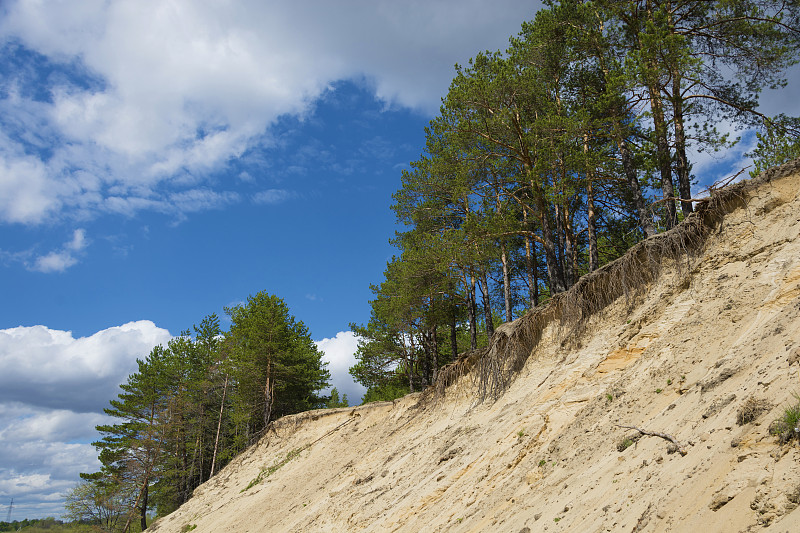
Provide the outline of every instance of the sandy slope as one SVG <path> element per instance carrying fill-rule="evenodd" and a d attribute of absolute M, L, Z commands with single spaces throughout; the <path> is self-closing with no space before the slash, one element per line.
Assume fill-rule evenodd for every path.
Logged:
<path fill-rule="evenodd" d="M 188 503 L 150 528 L 160 533 L 177 532 L 196 526 L 195 532 L 240 531 L 455 531 L 704 531 L 800 531 L 800 446 L 780 446 L 767 429 L 800 390 L 800 174 L 795 173 L 750 190 L 746 204 L 733 210 L 716 228 L 698 255 L 668 266 L 638 302 L 618 300 L 591 319 L 578 347 L 562 347 L 556 324 L 549 328 L 511 388 L 495 403 L 474 404 L 468 377 L 437 402 L 421 401 L 417 394 L 392 403 L 303 414 L 281 420 L 273 431 L 198 490 Z M 669 434 L 685 445 L 686 455 L 668 452 L 669 441 L 645 436 L 620 453 L 616 447 L 623 437 L 638 434 L 615 425 L 629 425 Z M 751 397 L 772 405 L 753 422 L 737 425 L 737 413 Z M 270 475 L 246 490 L 262 470 L 272 467 Z"/>

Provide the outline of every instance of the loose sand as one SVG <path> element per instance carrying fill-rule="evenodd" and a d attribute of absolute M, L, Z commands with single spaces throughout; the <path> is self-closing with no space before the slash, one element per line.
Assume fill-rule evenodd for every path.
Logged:
<path fill-rule="evenodd" d="M 284 418 L 259 442 L 196 491 L 190 502 L 149 528 L 160 533 L 180 532 L 196 526 L 195 532 L 496 531 L 515 532 L 600 531 L 800 532 L 800 445 L 780 445 L 767 429 L 800 392 L 800 177 L 797 173 L 759 185 L 717 225 L 699 253 L 667 266 L 635 303 L 622 297 L 590 319 L 578 347 L 562 347 L 556 323 L 550 326 L 507 392 L 495 402 L 476 403 L 469 375 L 435 402 L 414 394 L 395 402 L 314 412 Z M 616 424 L 669 434 L 685 446 L 686 454 L 670 453 L 668 440 L 645 435 L 620 452 L 618 443 L 639 433 Z M 739 426 L 737 416 L 746 406 L 767 405 L 753 420 Z M 260 483 L 246 489 L 264 471 Z M 501 326 L 507 333 L 516 325 Z"/>

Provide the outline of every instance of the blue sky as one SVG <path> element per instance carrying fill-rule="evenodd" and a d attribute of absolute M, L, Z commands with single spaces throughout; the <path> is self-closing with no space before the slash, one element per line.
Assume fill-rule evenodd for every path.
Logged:
<path fill-rule="evenodd" d="M 282 298 L 308 327 L 329 362 L 334 384 L 355 401 L 363 391 L 348 376 L 356 344 L 348 324 L 369 319 L 369 284 L 378 282 L 393 250 L 388 243 L 395 230 L 390 197 L 399 185 L 400 172 L 422 152 L 425 125 L 437 110 L 458 62 L 463 63 L 482 49 L 501 50 L 523 21 L 532 18 L 540 2 L 513 0 L 486 2 L 475 0 L 410 1 L 312 0 L 209 2 L 139 0 L 135 2 L 98 0 L 33 2 L 11 0 L 0 6 L 0 291 L 4 305 L 0 307 L 0 512 L 14 499 L 13 519 L 62 514 L 61 494 L 77 482 L 79 472 L 97 470 L 94 426 L 105 421 L 102 411 L 141 356 L 183 330 L 263 289 Z"/>
<path fill-rule="evenodd" d="M 354 401 L 363 391 L 348 377 L 356 342 L 347 325 L 369 320 L 370 283 L 378 283 L 393 251 L 388 243 L 396 228 L 390 204 L 402 170 L 423 151 L 424 127 L 437 111 L 457 64 L 484 50 L 504 49 L 523 21 L 531 19 L 541 2 L 514 0 L 407 0 L 211 1 L 101 0 L 32 2 L 8 0 L 0 5 L 0 270 L 0 513 L 14 497 L 14 519 L 62 514 L 61 495 L 78 481 L 78 473 L 97 470 L 94 425 L 106 422 L 102 411 L 140 358 L 181 331 L 261 290 L 280 296 L 308 327 L 329 362 L 334 384 Z M 705 185 L 742 167 L 744 146 L 723 156 L 694 155 L 695 171 Z M 764 112 L 800 113 L 790 89 L 765 98 Z"/>

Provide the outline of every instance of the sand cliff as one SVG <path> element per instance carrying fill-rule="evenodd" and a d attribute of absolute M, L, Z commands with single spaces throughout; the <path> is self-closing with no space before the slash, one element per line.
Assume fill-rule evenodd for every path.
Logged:
<path fill-rule="evenodd" d="M 200 532 L 481 531 L 704 531 L 800 531 L 800 445 L 779 443 L 768 429 L 800 392 L 800 161 L 719 193 L 692 222 L 696 229 L 677 228 L 678 240 L 667 237 L 633 251 L 649 273 L 626 285 L 624 263 L 606 268 L 550 310 L 500 326 L 492 349 L 464 362 L 449 375 L 450 385 L 443 394 L 415 394 L 394 402 L 300 414 L 279 420 L 264 438 L 197 490 L 190 501 L 149 528 L 160 533 L 192 531 Z M 508 379 L 487 380 L 485 361 L 498 362 Z M 606 298 L 586 303 L 586 296 L 615 285 Z M 679 446 L 664 438 L 621 427 L 632 426 L 673 438 Z"/>

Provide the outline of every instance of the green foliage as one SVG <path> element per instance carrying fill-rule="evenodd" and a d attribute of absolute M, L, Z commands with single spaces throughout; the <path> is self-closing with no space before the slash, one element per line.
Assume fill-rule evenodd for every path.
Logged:
<path fill-rule="evenodd" d="M 364 395 L 362 401 L 363 404 L 380 401 L 392 401 L 402 397 L 410 392 L 408 386 L 402 383 L 394 382 L 388 382 L 382 385 L 377 385 L 370 388 L 367 391 Z"/>
<path fill-rule="evenodd" d="M 346 394 L 344 394 L 340 401 L 338 388 L 334 387 L 331 391 L 330 397 L 326 402 L 326 408 L 332 408 L 349 407 L 348 399 Z"/>
<path fill-rule="evenodd" d="M 410 392 L 431 385 L 440 367 L 489 341 L 496 322 L 508 321 L 575 284 L 580 277 L 621 256 L 641 239 L 668 229 L 691 212 L 692 151 L 718 150 L 732 144 L 714 128 L 721 118 L 746 127 L 782 124 L 792 136 L 800 132 L 796 120 L 764 117 L 757 108 L 761 90 L 783 86 L 786 69 L 798 61 L 800 41 L 794 28 L 800 26 L 800 3 L 750 0 L 690 0 L 674 3 L 627 0 L 613 2 L 553 1 L 526 22 L 505 52 L 483 51 L 457 70 L 438 114 L 428 125 L 422 154 L 403 174 L 392 208 L 404 228 L 392 241 L 400 253 L 387 264 L 383 282 L 372 287 L 371 316 L 366 326 L 350 326 L 361 340 L 352 376 L 370 390 L 368 398 L 388 398 L 387 387 L 401 379 Z M 796 141 L 763 137 L 756 155 L 768 166 L 793 155 Z"/>
<path fill-rule="evenodd" d="M 260 435 L 275 417 L 325 406 L 327 399 L 318 393 L 328 385 L 329 372 L 305 325 L 291 316 L 285 303 L 279 298 L 261 292 L 248 298 L 246 304 L 227 309 L 232 325 L 228 332 L 221 332 L 218 316 L 212 314 L 197 325 L 169 341 L 167 346 L 156 346 L 146 358 L 138 360 L 138 368 L 121 387 L 121 392 L 106 411 L 117 423 L 97 426 L 102 438 L 96 443 L 102 468 L 98 472 L 80 475 L 85 480 L 66 495 L 68 512 L 75 518 L 91 520 L 107 530 L 145 528 L 148 510 L 155 508 L 160 515 L 168 514 L 190 498 L 193 490 L 209 478 Z M 346 404 L 347 399 L 337 400 L 338 404 Z"/>
<path fill-rule="evenodd" d="M 281 298 L 261 292 L 248 298 L 246 304 L 225 309 L 233 322 L 225 338 L 226 347 L 231 351 L 230 362 L 231 372 L 237 385 L 233 395 L 234 407 L 241 422 L 247 426 L 246 434 L 253 435 L 262 432 L 273 418 L 324 406 L 324 399 L 316 393 L 326 386 L 330 375 L 322 358 L 322 354 L 316 347 L 305 325 L 290 314 L 288 307 Z"/>
<path fill-rule="evenodd" d="M 795 402 L 784 408 L 782 417 L 774 421 L 770 426 L 770 433 L 777 436 L 782 445 L 795 440 L 800 441 L 800 395 L 794 394 Z"/>
<path fill-rule="evenodd" d="M 94 533 L 98 531 L 98 524 L 79 521 L 70 521 L 66 522 L 51 517 L 40 519 L 25 519 L 20 521 L 4 522 L 0 522 L 0 532 L 14 532 L 18 531 L 26 533 Z M 137 528 L 131 528 L 131 533 L 137 533 L 141 530 Z"/>
<path fill-rule="evenodd" d="M 762 132 L 755 133 L 758 141 L 756 148 L 746 155 L 754 159 L 754 166 L 750 173 L 750 177 L 755 177 L 765 170 L 800 157 L 800 126 L 797 119 L 791 120 L 781 116 L 778 121 L 764 128 Z M 791 122 L 795 124 L 794 128 L 791 127 Z"/>

